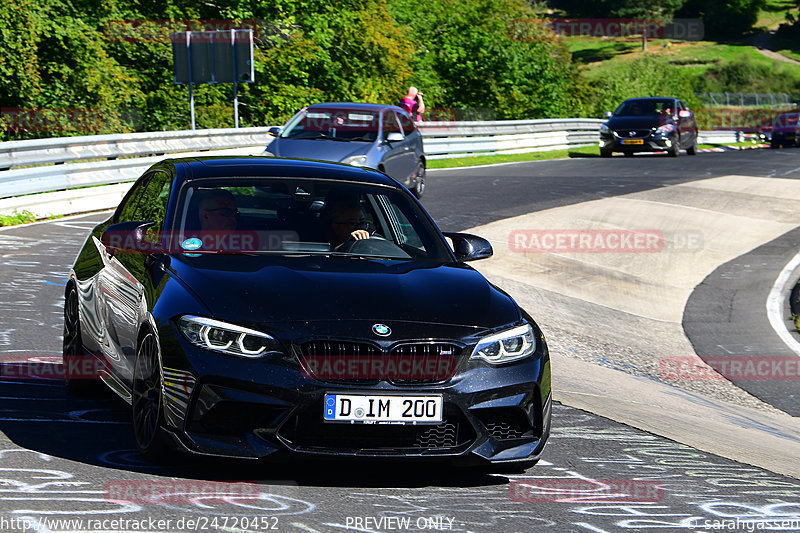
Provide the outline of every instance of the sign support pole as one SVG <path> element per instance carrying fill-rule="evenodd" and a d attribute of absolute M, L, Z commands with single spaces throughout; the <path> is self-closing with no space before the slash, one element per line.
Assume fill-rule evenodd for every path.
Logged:
<path fill-rule="evenodd" d="M 238 94 L 237 89 L 238 74 L 237 69 L 236 53 L 235 30 L 231 28 L 231 39 L 232 61 L 233 83 L 234 111 L 235 128 L 239 128 Z"/>
<path fill-rule="evenodd" d="M 191 32 L 187 30 L 186 35 L 187 57 L 187 64 L 189 83 L 190 104 L 191 122 L 191 129 L 196 130 L 195 115 L 195 106 L 192 79 L 193 81 L 191 63 L 191 48 L 190 46 Z"/>

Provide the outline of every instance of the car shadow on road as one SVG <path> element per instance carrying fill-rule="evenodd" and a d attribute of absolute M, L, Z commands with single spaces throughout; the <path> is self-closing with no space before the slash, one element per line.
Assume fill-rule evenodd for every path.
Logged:
<path fill-rule="evenodd" d="M 150 464 L 138 453 L 131 425 L 128 405 L 111 393 L 101 389 L 79 398 L 68 395 L 61 380 L 10 380 L 0 379 L 3 401 L 0 411 L 0 429 L 14 445 L 53 457 L 124 471 L 199 480 L 251 481 L 262 484 L 287 483 L 300 486 L 385 487 L 409 487 L 444 486 L 455 487 L 501 485 L 509 481 L 503 476 L 494 475 L 486 468 L 457 467 L 442 463 L 352 459 L 348 460 L 284 459 L 279 462 L 238 461 L 174 454 L 162 465 Z"/>

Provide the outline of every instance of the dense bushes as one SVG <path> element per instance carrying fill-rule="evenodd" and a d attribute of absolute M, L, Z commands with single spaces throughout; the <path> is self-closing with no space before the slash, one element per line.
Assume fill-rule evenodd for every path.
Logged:
<path fill-rule="evenodd" d="M 406 0 L 313 0 L 252 3 L 239 0 L 219 0 L 215 3 L 149 2 L 114 0 L 97 5 L 87 0 L 22 0 L 0 4 L 0 92 L 6 126 L 0 130 L 0 139 L 118 131 L 183 129 L 189 127 L 188 88 L 173 84 L 170 29 L 184 26 L 179 21 L 233 19 L 257 22 L 259 30 L 255 48 L 256 83 L 239 85 L 241 125 L 258 126 L 283 122 L 302 106 L 321 101 L 397 102 L 412 82 L 424 89 L 429 107 L 490 110 L 497 118 L 563 116 L 571 113 L 574 95 L 569 91 L 576 77 L 568 54 L 557 44 L 549 31 L 524 0 L 435 0 L 419 3 Z M 232 127 L 231 85 L 195 85 L 197 127 Z M 21 108 L 38 117 L 39 124 L 19 120 L 9 108 Z M 76 121 L 75 114 L 82 111 L 94 120 Z"/>

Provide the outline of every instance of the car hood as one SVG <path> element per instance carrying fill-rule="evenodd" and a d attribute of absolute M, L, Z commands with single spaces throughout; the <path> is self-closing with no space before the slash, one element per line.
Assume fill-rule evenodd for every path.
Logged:
<path fill-rule="evenodd" d="M 637 130 L 655 128 L 672 121 L 663 117 L 653 116 L 641 116 L 637 117 L 611 117 L 607 122 L 608 127 L 614 130 L 625 130 L 623 129 Z"/>
<path fill-rule="evenodd" d="M 217 319 L 245 325 L 263 325 L 269 331 L 289 339 L 307 335 L 320 336 L 369 336 L 371 324 L 383 323 L 395 330 L 392 339 L 452 336 L 459 337 L 517 322 L 522 316 L 516 303 L 507 295 L 492 285 L 478 272 L 466 265 L 413 261 L 391 261 L 312 256 L 299 258 L 254 256 L 210 255 L 196 257 L 172 256 L 170 270 L 192 289 Z"/>
<path fill-rule="evenodd" d="M 276 156 L 280 157 L 314 159 L 321 160 L 339 162 L 351 156 L 366 154 L 373 142 L 290 139 L 278 138 L 268 145 L 267 149 Z"/>

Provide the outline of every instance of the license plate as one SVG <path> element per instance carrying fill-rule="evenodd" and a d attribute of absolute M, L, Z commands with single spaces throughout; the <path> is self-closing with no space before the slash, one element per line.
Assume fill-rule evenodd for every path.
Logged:
<path fill-rule="evenodd" d="M 624 139 L 621 141 L 623 145 L 639 145 L 643 144 L 643 139 Z"/>
<path fill-rule="evenodd" d="M 327 422 L 371 423 L 416 424 L 435 424 L 442 422 L 442 396 L 438 395 L 414 396 L 362 395 L 325 394 L 323 419 Z"/>

